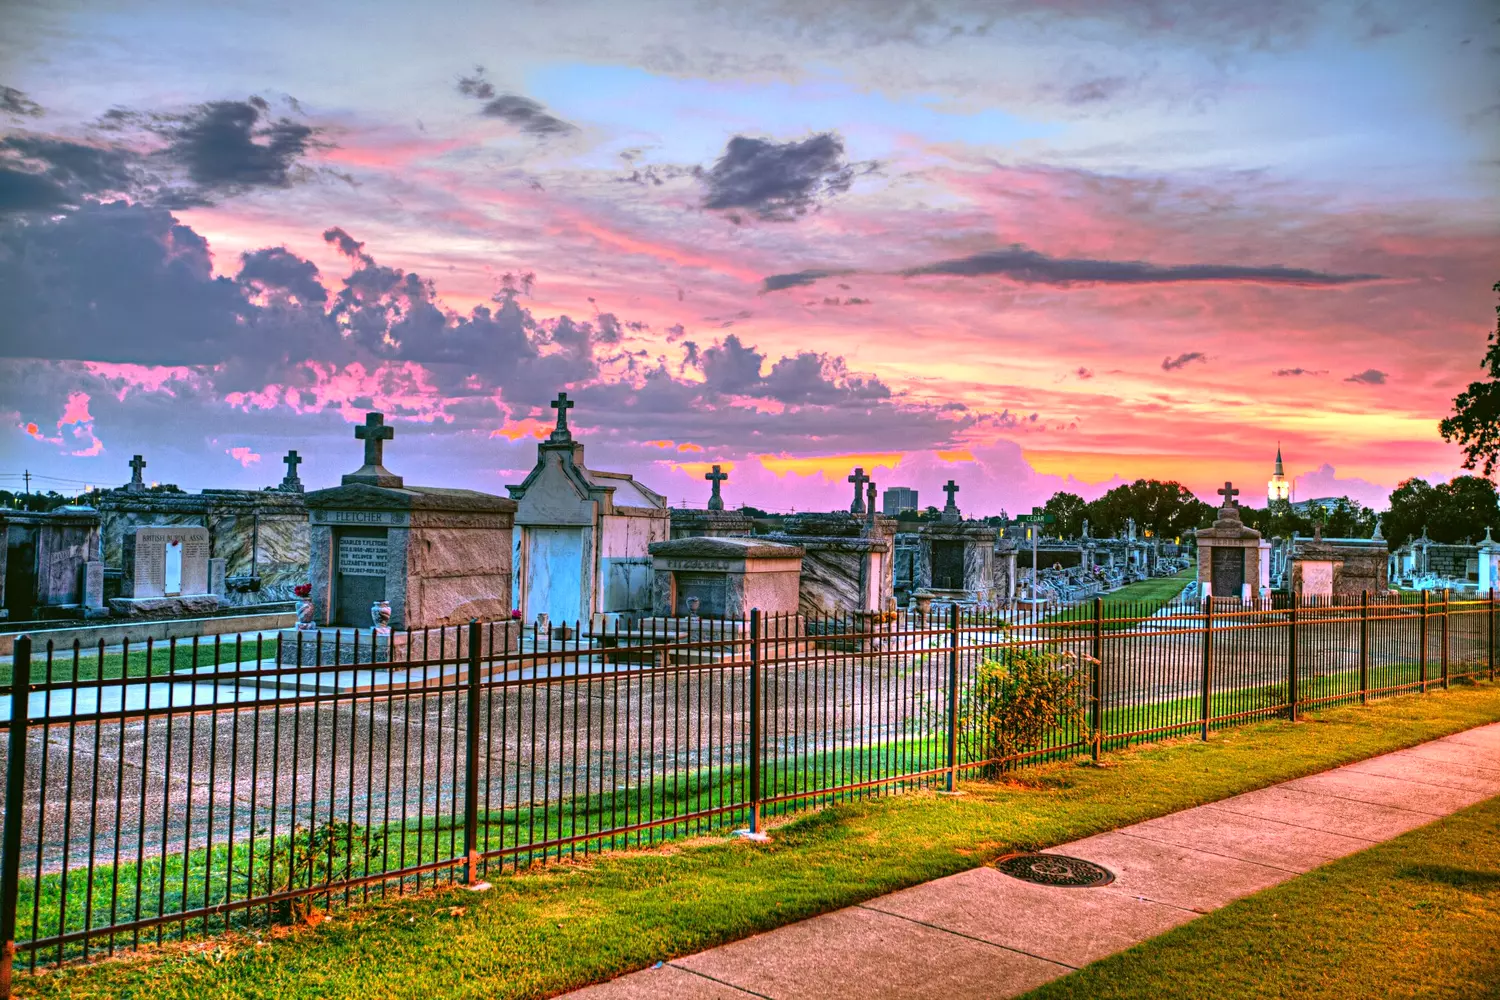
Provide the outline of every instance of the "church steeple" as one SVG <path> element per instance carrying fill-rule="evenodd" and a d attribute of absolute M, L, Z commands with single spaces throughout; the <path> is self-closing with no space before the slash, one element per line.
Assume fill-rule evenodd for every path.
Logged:
<path fill-rule="evenodd" d="M 1267 497 L 1270 502 L 1290 500 L 1290 484 L 1285 477 L 1282 454 L 1278 443 L 1273 477 L 1268 481 Z"/>

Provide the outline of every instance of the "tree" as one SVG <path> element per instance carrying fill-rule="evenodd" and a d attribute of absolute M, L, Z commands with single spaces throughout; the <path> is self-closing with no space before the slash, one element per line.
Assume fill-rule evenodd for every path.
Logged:
<path fill-rule="evenodd" d="M 1500 505 L 1495 486 L 1489 479 L 1473 476 L 1461 476 L 1435 487 L 1421 479 L 1412 478 L 1402 482 L 1390 496 L 1390 509 L 1382 518 L 1383 533 L 1393 549 L 1420 535 L 1425 528 L 1430 539 L 1436 542 L 1450 544 L 1466 543 L 1483 537 L 1486 528 L 1500 527 Z"/>
<path fill-rule="evenodd" d="M 1496 329 L 1488 337 L 1488 348 L 1481 364 L 1489 380 L 1472 382 L 1453 402 L 1454 415 L 1439 422 L 1439 431 L 1445 440 L 1459 444 L 1465 452 L 1464 468 L 1471 469 L 1482 466 L 1483 476 L 1491 476 L 1500 457 L 1500 305 L 1496 305 Z M 1500 282 L 1496 282 L 1492 290 L 1500 295 Z"/>
<path fill-rule="evenodd" d="M 1058 491 L 1043 506 L 1043 512 L 1054 517 L 1054 523 L 1047 530 L 1055 533 L 1060 537 L 1076 537 L 1082 534 L 1082 523 L 1087 505 L 1083 498 L 1073 493 Z"/>
<path fill-rule="evenodd" d="M 1184 535 L 1193 529 L 1211 523 L 1213 508 L 1201 502 L 1186 488 L 1177 482 L 1139 479 L 1132 483 L 1116 487 L 1088 505 L 1085 514 L 1090 519 L 1091 533 L 1103 537 L 1125 535 L 1128 521 L 1134 521 L 1138 530 L 1162 538 L 1170 539 Z"/>

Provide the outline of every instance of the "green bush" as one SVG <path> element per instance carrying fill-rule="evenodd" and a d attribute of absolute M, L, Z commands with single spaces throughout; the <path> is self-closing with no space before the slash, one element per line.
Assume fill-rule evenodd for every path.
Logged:
<path fill-rule="evenodd" d="M 386 848 L 386 832 L 371 832 L 360 825 L 338 821 L 329 821 L 316 826 L 294 826 L 291 832 L 272 839 L 261 837 L 256 840 L 243 869 L 235 872 L 249 887 L 252 896 L 269 896 L 301 888 L 340 883 L 345 880 L 381 870 Z M 280 900 L 271 907 L 274 921 L 284 923 L 304 920 L 313 910 L 311 894 Z"/>
<path fill-rule="evenodd" d="M 1077 655 L 1044 650 L 1024 649 L 1006 651 L 998 658 L 984 660 L 959 702 L 959 731 L 964 734 L 970 760 L 986 761 L 984 772 L 990 775 L 1015 767 L 1019 756 L 1044 748 L 1049 735 L 1057 731 L 1081 731 L 1087 697 L 1086 673 Z"/>

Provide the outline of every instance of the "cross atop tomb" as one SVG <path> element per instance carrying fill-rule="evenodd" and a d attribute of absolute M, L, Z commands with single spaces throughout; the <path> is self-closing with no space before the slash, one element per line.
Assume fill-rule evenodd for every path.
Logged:
<path fill-rule="evenodd" d="M 1223 487 L 1215 492 L 1224 497 L 1224 508 L 1239 506 L 1234 498 L 1238 496 L 1240 491 L 1232 486 L 1232 482 L 1226 481 Z"/>
<path fill-rule="evenodd" d="M 566 392 L 559 392 L 558 397 L 549 404 L 557 413 L 557 420 L 556 425 L 551 435 L 551 440 L 571 440 L 571 434 L 567 422 L 567 411 L 576 405 L 575 401 L 569 399 Z"/>
<path fill-rule="evenodd" d="M 369 466 L 383 466 L 383 442 L 394 438 L 394 428 L 384 425 L 383 414 L 378 412 L 368 412 L 364 424 L 355 428 L 355 438 L 365 442 L 364 465 Z"/>
<path fill-rule="evenodd" d="M 856 467 L 846 481 L 854 485 L 854 496 L 850 509 L 851 513 L 860 514 L 865 512 L 863 489 L 864 484 L 870 482 L 870 477 L 866 475 L 862 467 Z"/>
<path fill-rule="evenodd" d="M 721 466 L 717 464 L 712 466 L 712 471 L 704 475 L 704 479 L 711 482 L 711 494 L 708 504 L 708 510 L 723 510 L 724 506 L 721 494 L 721 483 L 729 479 L 728 474 L 721 471 Z"/>
<path fill-rule="evenodd" d="M 140 491 L 145 489 L 142 474 L 143 469 L 148 465 L 140 454 L 135 454 L 129 464 L 132 470 L 132 477 L 126 488 L 133 491 Z"/>
<path fill-rule="evenodd" d="M 394 438 L 394 428 L 384 424 L 383 414 L 379 412 L 368 412 L 364 423 L 355 428 L 355 438 L 364 442 L 364 465 L 354 473 L 343 475 L 342 484 L 363 484 L 389 488 L 400 489 L 403 484 L 402 478 L 393 474 L 383 467 L 383 442 Z"/>
<path fill-rule="evenodd" d="M 877 512 L 877 485 L 872 479 L 867 485 L 866 492 L 868 521 L 871 526 L 875 525 Z"/>
<path fill-rule="evenodd" d="M 278 489 L 287 492 L 303 492 L 303 486 L 297 472 L 297 468 L 303 460 L 295 449 L 289 451 L 283 460 L 286 466 L 286 474 Z"/>
<path fill-rule="evenodd" d="M 947 495 L 946 507 L 951 508 L 956 507 L 955 494 L 960 491 L 960 487 L 956 484 L 954 480 L 950 479 L 945 486 L 942 487 Z"/>

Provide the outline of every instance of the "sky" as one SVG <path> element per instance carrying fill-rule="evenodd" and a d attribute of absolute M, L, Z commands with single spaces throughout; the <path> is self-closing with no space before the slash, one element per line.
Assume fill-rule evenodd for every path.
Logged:
<path fill-rule="evenodd" d="M 145 479 L 194 489 L 274 486 L 293 447 L 309 489 L 330 486 L 362 461 L 352 427 L 374 408 L 397 430 L 385 463 L 412 483 L 503 493 L 529 470 L 560 390 L 577 402 L 568 417 L 592 467 L 629 472 L 676 504 L 703 505 L 712 463 L 729 470 L 725 499 L 780 511 L 846 507 L 853 466 L 938 504 L 950 478 L 966 514 L 1019 513 L 1063 488 L 1090 498 L 1134 478 L 1176 479 L 1209 501 L 1227 478 L 1260 499 L 1279 445 L 1300 498 L 1343 494 L 1378 507 L 1401 479 L 1458 475 L 1462 454 L 1436 433 L 1456 394 L 1480 375 L 1500 265 L 1500 8 L 1487 1 L 1028 0 L 468 3 L 10 0 L 0 44 L 0 488 L 78 489 L 126 482 L 133 453 L 146 456 Z"/>

